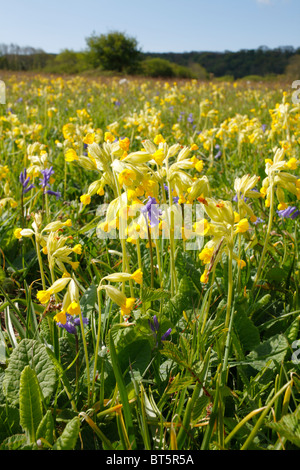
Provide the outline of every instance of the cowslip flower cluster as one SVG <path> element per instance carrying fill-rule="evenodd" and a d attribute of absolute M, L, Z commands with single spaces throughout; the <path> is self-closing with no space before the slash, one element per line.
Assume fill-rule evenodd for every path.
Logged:
<path fill-rule="evenodd" d="M 63 277 L 57 280 L 46 290 L 41 290 L 37 292 L 37 299 L 44 305 L 48 304 L 52 296 L 58 294 L 66 288 L 68 288 L 63 298 L 61 311 L 54 316 L 54 319 L 59 326 L 65 328 L 69 332 L 74 334 L 75 331 L 73 327 L 77 326 L 78 320 L 74 317 L 79 317 L 81 314 L 78 286 L 72 277 Z M 87 324 L 87 319 L 84 319 L 84 324 Z"/>
<path fill-rule="evenodd" d="M 139 268 L 133 274 L 127 273 L 115 273 L 104 277 L 101 281 L 98 288 L 100 290 L 104 290 L 110 299 L 120 307 L 121 314 L 124 318 L 130 316 L 137 300 L 133 297 L 126 297 L 125 293 L 121 291 L 115 287 L 109 284 L 102 284 L 103 281 L 118 283 L 122 283 L 128 281 L 134 281 L 139 284 L 142 284 L 143 280 L 143 274 L 141 269 Z"/>
<path fill-rule="evenodd" d="M 207 283 L 208 281 L 212 260 L 215 266 L 223 253 L 228 255 L 229 251 L 233 252 L 234 245 L 236 236 L 247 232 L 250 228 L 249 223 L 247 218 L 243 218 L 237 221 L 235 215 L 233 207 L 230 201 L 217 200 L 213 198 L 206 198 L 202 203 L 209 220 L 204 219 L 195 226 L 195 232 L 200 236 L 211 236 L 210 240 L 205 244 L 199 255 L 199 258 L 205 266 L 204 272 L 201 277 L 201 282 Z M 242 268 L 243 264 L 242 261 L 233 253 L 233 256 Z"/>

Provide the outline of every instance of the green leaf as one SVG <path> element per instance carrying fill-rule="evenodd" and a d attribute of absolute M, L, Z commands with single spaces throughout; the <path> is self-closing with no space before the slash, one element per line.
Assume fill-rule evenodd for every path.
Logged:
<path fill-rule="evenodd" d="M 36 435 L 36 439 L 40 439 L 41 438 L 45 439 L 49 444 L 53 444 L 54 436 L 54 423 L 52 415 L 51 410 L 47 410 L 46 414 L 45 414 L 40 423 L 37 430 Z"/>
<path fill-rule="evenodd" d="M 20 424 L 29 437 L 31 443 L 35 442 L 36 438 L 36 432 L 42 418 L 42 404 L 38 380 L 35 371 L 28 366 L 27 365 L 21 373 L 20 382 Z"/>
<path fill-rule="evenodd" d="M 92 313 L 95 309 L 95 305 L 97 301 L 97 288 L 94 284 L 88 287 L 88 288 L 84 293 L 80 300 L 80 305 L 82 313 L 83 316 L 89 318 Z"/>
<path fill-rule="evenodd" d="M 142 296 L 141 296 L 143 303 L 160 300 L 165 299 L 169 299 L 170 297 L 170 292 L 165 290 L 161 288 L 157 289 L 153 289 L 148 287 L 143 287 L 142 292 Z"/>
<path fill-rule="evenodd" d="M 53 447 L 54 450 L 74 450 L 79 435 L 80 427 L 80 420 L 77 416 L 67 423 L 67 424 L 63 432 L 59 438 L 57 440 L 54 446 Z"/>
<path fill-rule="evenodd" d="M 189 368 L 188 359 L 184 353 L 184 351 L 179 350 L 179 348 L 174 344 L 168 341 L 164 341 L 166 342 L 163 342 L 163 348 L 160 350 L 161 354 L 176 362 L 176 363 L 184 368 Z"/>
<path fill-rule="evenodd" d="M 27 437 L 23 434 L 16 434 L 4 440 L 0 446 L 0 450 L 17 450 L 21 449 L 25 446 L 27 442 Z"/>
<path fill-rule="evenodd" d="M 8 437 L 21 432 L 19 411 L 16 407 L 8 405 L 0 405 L 0 442 L 4 441 Z"/>
<path fill-rule="evenodd" d="M 238 310 L 234 318 L 234 327 L 237 335 L 243 348 L 243 352 L 248 352 L 254 349 L 260 342 L 260 336 L 258 328 L 254 324 L 242 310 Z"/>
<path fill-rule="evenodd" d="M 299 415 L 300 407 L 293 414 L 285 415 L 280 421 L 276 422 L 269 423 L 268 426 L 276 432 L 282 437 L 284 437 L 295 445 L 300 448 L 300 424 Z"/>
<path fill-rule="evenodd" d="M 3 390 L 7 400 L 16 405 L 19 401 L 19 390 L 21 373 L 26 366 L 30 366 L 36 373 L 43 397 L 46 399 L 50 397 L 55 390 L 56 380 L 56 373 L 53 365 L 46 351 L 46 347 L 35 340 L 29 339 L 23 339 L 13 351 L 9 359 L 8 367 L 5 371 L 5 376 L 3 382 Z"/>
<path fill-rule="evenodd" d="M 136 325 L 131 327 L 123 328 L 114 328 L 112 331 L 112 335 L 116 350 L 118 363 L 123 375 L 130 368 L 134 376 L 137 381 L 141 380 L 145 370 L 148 366 L 151 359 L 151 347 L 153 340 L 153 335 L 149 325 L 148 318 L 141 318 L 136 320 Z M 128 373 L 124 381 L 127 382 L 131 379 Z"/>
<path fill-rule="evenodd" d="M 260 370 L 268 365 L 268 367 L 272 369 L 276 367 L 276 363 L 279 363 L 284 360 L 286 354 L 289 346 L 287 339 L 283 335 L 279 334 L 271 337 L 259 345 L 247 355 L 246 359 L 248 359 L 251 366 L 256 369 Z"/>

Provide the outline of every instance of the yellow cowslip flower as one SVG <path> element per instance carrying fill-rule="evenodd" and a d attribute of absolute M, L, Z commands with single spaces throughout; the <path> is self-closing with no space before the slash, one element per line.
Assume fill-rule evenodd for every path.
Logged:
<path fill-rule="evenodd" d="M 134 305 L 136 300 L 135 298 L 126 298 L 126 299 L 125 303 L 121 306 L 121 313 L 123 316 L 128 315 L 130 315 L 132 310 L 133 310 Z"/>
<path fill-rule="evenodd" d="M 60 323 L 64 325 L 65 323 L 66 325 L 66 313 L 63 309 L 62 311 L 56 314 L 53 319 L 58 323 Z"/>
<path fill-rule="evenodd" d="M 200 281 L 205 284 L 207 283 L 209 278 L 208 275 L 208 271 L 206 268 L 200 278 Z"/>
<path fill-rule="evenodd" d="M 91 200 L 91 196 L 87 194 L 83 194 L 80 198 L 80 201 L 85 205 L 86 205 L 90 204 Z"/>
<path fill-rule="evenodd" d="M 214 248 L 205 247 L 200 253 L 199 255 L 199 259 L 204 263 L 202 264 L 207 264 L 210 262 L 214 252 Z"/>
<path fill-rule="evenodd" d="M 241 269 L 246 266 L 246 262 L 245 261 L 241 259 L 237 259 L 237 263 L 240 269 Z"/>
<path fill-rule="evenodd" d="M 199 235 L 206 235 L 209 230 L 210 226 L 209 221 L 208 223 L 207 219 L 203 219 L 198 222 L 196 222 L 193 226 L 194 231 Z"/>
<path fill-rule="evenodd" d="M 47 255 L 48 253 L 47 245 L 46 247 L 45 245 L 42 249 L 43 254 Z"/>
<path fill-rule="evenodd" d="M 126 298 L 125 294 L 118 289 L 111 285 L 103 285 L 99 287 L 100 290 L 104 289 L 109 298 L 120 307 L 121 307 L 124 305 L 126 305 Z"/>
<path fill-rule="evenodd" d="M 72 251 L 77 254 L 81 255 L 82 251 L 82 247 L 81 244 L 77 244 L 73 247 Z"/>
<path fill-rule="evenodd" d="M 63 126 L 62 130 L 64 138 L 64 139 L 69 140 L 71 140 L 73 136 L 74 135 L 76 130 L 75 125 L 71 123 L 68 123 Z"/>
<path fill-rule="evenodd" d="M 129 150 L 130 142 L 129 138 L 126 137 L 122 139 L 119 139 L 119 144 L 120 148 L 126 152 Z"/>
<path fill-rule="evenodd" d="M 89 145 L 93 143 L 94 143 L 95 139 L 95 133 L 87 133 L 87 134 L 83 139 L 83 143 Z"/>
<path fill-rule="evenodd" d="M 65 159 L 67 162 L 71 162 L 77 160 L 79 160 L 79 158 L 75 150 L 73 149 L 69 149 L 65 154 Z"/>
<path fill-rule="evenodd" d="M 263 198 L 264 197 L 265 197 L 267 193 L 268 188 L 267 190 L 267 188 L 263 186 L 260 190 L 260 192 Z"/>
<path fill-rule="evenodd" d="M 164 143 L 166 142 L 162 135 L 160 134 L 159 134 L 155 136 L 154 140 L 153 140 L 156 145 L 159 145 L 160 143 Z"/>
<path fill-rule="evenodd" d="M 51 295 L 52 295 L 59 292 L 65 288 L 67 284 L 71 281 L 72 282 L 70 277 L 66 277 L 59 279 L 53 283 L 51 287 L 46 290 L 41 290 L 37 292 L 37 299 L 41 302 L 39 303 L 45 304 L 49 302 Z"/>
<path fill-rule="evenodd" d="M 17 239 L 21 239 L 22 238 L 21 231 L 22 233 L 22 229 L 20 228 L 18 228 L 14 230 L 14 235 Z"/>
<path fill-rule="evenodd" d="M 76 261 L 77 262 L 70 262 L 71 266 L 74 271 L 78 269 L 80 263 Z"/>
<path fill-rule="evenodd" d="M 195 165 L 195 169 L 199 172 L 200 172 L 204 169 L 203 168 L 204 165 L 202 160 L 199 160 Z"/>
<path fill-rule="evenodd" d="M 72 222 L 71 219 L 67 219 L 67 221 L 62 223 L 62 226 L 66 226 L 71 227 L 72 226 Z"/>
<path fill-rule="evenodd" d="M 110 132 L 105 132 L 104 138 L 105 142 L 109 142 L 110 143 L 114 142 L 115 138 L 115 136 Z"/>
<path fill-rule="evenodd" d="M 254 223 L 257 221 L 257 218 L 254 214 L 250 216 L 250 220 L 253 224 Z"/>
<path fill-rule="evenodd" d="M 129 169 L 125 169 L 123 170 L 122 170 L 118 177 L 119 184 L 122 186 L 124 185 L 127 186 L 132 186 L 133 183 L 136 179 L 136 174 L 134 170 Z"/>
<path fill-rule="evenodd" d="M 136 245 L 137 243 L 137 239 L 130 237 L 129 236 L 126 240 L 126 242 Z"/>
<path fill-rule="evenodd" d="M 197 144 L 193 143 L 195 144 L 192 144 L 190 149 L 193 151 L 195 150 L 199 150 L 197 149 L 199 148 Z"/>
<path fill-rule="evenodd" d="M 178 204 L 183 204 L 187 201 L 186 200 L 183 194 L 181 194 L 180 196 L 179 194 Z"/>
<path fill-rule="evenodd" d="M 165 158 L 164 150 L 163 149 L 159 149 L 155 151 L 155 152 L 152 156 L 155 161 L 158 165 L 162 165 Z"/>
<path fill-rule="evenodd" d="M 3 179 L 7 179 L 7 176 L 9 172 L 9 169 L 7 165 L 4 166 L 0 165 L 0 180 Z"/>
<path fill-rule="evenodd" d="M 279 210 L 283 210 L 287 209 L 288 205 L 288 204 L 284 202 L 280 202 L 282 203 L 279 203 L 277 209 Z"/>
<path fill-rule="evenodd" d="M 139 201 L 136 194 L 136 190 L 132 189 L 128 188 L 130 189 L 127 189 L 127 197 L 128 201 L 132 202 L 137 201 L 135 202 L 139 202 Z"/>
<path fill-rule="evenodd" d="M 72 301 L 68 307 L 67 309 L 67 313 L 71 315 L 80 315 L 81 311 L 80 309 L 80 305 L 75 301 Z"/>
<path fill-rule="evenodd" d="M 240 220 L 240 216 L 235 210 L 234 212 L 234 223 L 238 223 Z"/>
<path fill-rule="evenodd" d="M 107 232 L 109 231 L 109 226 L 108 222 L 103 222 L 99 224 L 99 227 L 102 231 Z"/>
<path fill-rule="evenodd" d="M 143 280 L 143 273 L 141 269 L 139 269 L 135 271 L 131 276 L 134 281 L 139 284 L 142 284 Z"/>
<path fill-rule="evenodd" d="M 249 231 L 249 223 L 247 219 L 245 218 L 243 218 L 236 224 L 235 233 L 245 233 L 248 229 Z"/>
<path fill-rule="evenodd" d="M 291 157 L 287 163 L 286 162 L 286 167 L 291 170 L 293 170 L 297 169 L 298 163 L 297 159 L 293 157 L 292 158 Z"/>
<path fill-rule="evenodd" d="M 37 298 L 41 304 L 45 304 L 48 303 L 52 294 L 50 290 L 41 290 L 37 292 Z"/>

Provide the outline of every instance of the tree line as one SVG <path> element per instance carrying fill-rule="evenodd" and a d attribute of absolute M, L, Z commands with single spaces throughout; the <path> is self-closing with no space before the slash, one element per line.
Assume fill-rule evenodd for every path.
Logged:
<path fill-rule="evenodd" d="M 107 34 L 98 35 L 94 33 L 86 39 L 86 50 L 78 52 L 67 49 L 63 50 L 58 54 L 53 54 L 29 46 L 23 47 L 13 44 L 0 44 L 0 69 L 15 71 L 41 71 L 52 73 L 70 74 L 99 72 L 105 74 L 120 74 L 141 75 L 155 77 L 175 77 L 204 79 L 214 77 L 232 77 L 233 80 L 251 76 L 262 77 L 267 77 L 287 74 L 300 75 L 300 49 L 289 46 L 280 47 L 273 49 L 263 46 L 256 49 L 242 50 L 235 52 L 230 51 L 218 52 L 202 52 L 195 51 L 179 53 L 169 52 L 164 53 L 146 52 L 141 51 L 136 39 L 118 31 L 113 31 Z"/>

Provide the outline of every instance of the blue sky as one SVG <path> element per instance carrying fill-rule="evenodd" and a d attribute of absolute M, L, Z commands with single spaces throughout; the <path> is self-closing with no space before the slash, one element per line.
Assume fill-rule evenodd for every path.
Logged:
<path fill-rule="evenodd" d="M 86 49 L 86 39 L 93 31 L 98 34 L 116 30 L 121 31 L 137 39 L 139 45 L 143 52 L 162 52 L 215 51 L 249 49 L 265 46 L 272 48 L 289 45 L 300 48 L 299 22 L 300 18 L 300 0 L 80 0 L 0 0 L 0 43 L 13 43 L 23 46 L 30 46 L 56 53 L 66 48 L 78 51 Z"/>

